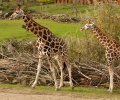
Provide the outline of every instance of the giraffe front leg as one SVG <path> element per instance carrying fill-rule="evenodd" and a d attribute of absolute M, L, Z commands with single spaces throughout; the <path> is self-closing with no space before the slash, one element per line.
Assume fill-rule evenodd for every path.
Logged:
<path fill-rule="evenodd" d="M 109 70 L 110 82 L 108 91 L 111 93 L 112 93 L 113 89 L 113 82 L 114 72 L 112 66 L 109 66 Z"/>
<path fill-rule="evenodd" d="M 60 69 L 61 73 L 60 80 L 59 90 L 62 86 L 63 88 L 63 66 L 61 66 Z"/>
<path fill-rule="evenodd" d="M 69 79 L 70 86 L 73 90 L 74 88 L 72 80 L 72 76 L 71 65 L 68 66 Z"/>
<path fill-rule="evenodd" d="M 41 70 L 42 62 L 42 58 L 40 56 L 38 64 L 36 77 L 34 82 L 32 86 L 33 89 L 36 85 L 39 77 L 39 74 Z"/>

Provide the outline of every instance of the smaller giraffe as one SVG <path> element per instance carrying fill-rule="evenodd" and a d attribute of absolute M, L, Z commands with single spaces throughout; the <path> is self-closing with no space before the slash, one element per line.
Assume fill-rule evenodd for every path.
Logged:
<path fill-rule="evenodd" d="M 93 23 L 91 23 L 90 21 L 82 27 L 81 30 L 92 30 L 92 31 L 102 45 L 105 49 L 105 54 L 107 61 L 109 73 L 110 79 L 109 90 L 107 91 L 112 92 L 113 90 L 113 84 L 114 72 L 113 68 L 116 60 L 118 60 L 120 57 L 120 44 L 114 39 L 106 34 L 104 33 L 106 32 L 102 32 L 101 29 L 100 29 Z"/>
<path fill-rule="evenodd" d="M 18 4 L 15 10 L 11 15 L 9 19 L 10 20 L 17 19 L 21 18 L 24 13 L 25 12 L 21 9 L 21 5 L 19 4 Z"/>
<path fill-rule="evenodd" d="M 37 70 L 36 78 L 32 86 L 33 87 L 35 87 L 37 83 L 38 79 L 42 64 L 43 57 L 46 56 L 49 64 L 55 84 L 55 88 L 56 90 L 62 87 L 63 85 L 63 71 L 64 67 L 67 67 L 69 75 L 69 77 L 70 87 L 73 88 L 72 78 L 71 71 L 71 66 L 68 55 L 68 50 L 67 46 L 64 41 L 60 38 L 59 38 L 52 33 L 49 29 L 35 22 L 29 15 L 24 13 L 23 17 L 24 23 L 25 21 L 25 26 L 27 30 L 32 32 L 32 33 L 38 37 L 38 40 L 36 42 L 36 47 L 38 48 L 39 58 Z M 54 58 L 57 62 L 59 66 L 61 74 L 60 79 L 60 84 L 58 88 L 58 86 L 55 70 L 53 60 Z"/>

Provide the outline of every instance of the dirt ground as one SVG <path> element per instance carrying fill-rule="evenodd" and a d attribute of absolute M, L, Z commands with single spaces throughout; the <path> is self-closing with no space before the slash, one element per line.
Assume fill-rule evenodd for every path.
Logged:
<path fill-rule="evenodd" d="M 42 95 L 37 95 L 33 94 L 35 95 L 27 94 L 22 94 L 8 93 L 2 93 L 1 91 L 0 96 L 0 100 L 92 100 L 90 99 L 81 98 L 79 97 L 80 98 L 76 97 L 65 96 L 57 95 L 46 95 L 48 94 Z M 103 99 L 91 99 L 94 100 L 110 100 L 112 99 L 107 99 L 101 98 Z"/>
<path fill-rule="evenodd" d="M 0 93 L 0 100 L 84 100 L 86 99 L 74 98 L 66 96 L 50 95 L 32 95 L 24 94 L 20 94 L 6 93 Z"/>
<path fill-rule="evenodd" d="M 50 94 L 42 92 L 37 92 L 33 90 L 29 89 L 23 89 L 25 90 L 21 89 L 23 90 L 17 89 L 18 90 L 14 89 L 16 90 L 12 89 L 0 89 L 0 100 L 120 100 L 116 98 L 112 99 L 114 98 L 106 98 L 102 97 L 104 98 L 98 98 L 100 99 L 96 98 L 92 99 L 90 98 L 92 97 L 84 98 L 84 96 L 74 96 L 71 94 L 65 95 L 67 94 L 60 94 L 54 93 L 56 94 L 52 93 Z"/>

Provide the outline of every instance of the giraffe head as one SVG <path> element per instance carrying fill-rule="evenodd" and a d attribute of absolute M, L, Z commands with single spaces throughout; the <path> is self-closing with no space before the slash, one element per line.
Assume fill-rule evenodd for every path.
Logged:
<path fill-rule="evenodd" d="M 25 15 L 23 10 L 20 9 L 19 11 L 15 11 L 10 17 L 9 19 L 12 19 L 21 18 Z"/>
<path fill-rule="evenodd" d="M 92 22 L 93 23 L 89 22 L 83 26 L 80 30 L 83 31 L 81 30 L 86 30 L 93 29 L 95 26 L 96 25 Z"/>

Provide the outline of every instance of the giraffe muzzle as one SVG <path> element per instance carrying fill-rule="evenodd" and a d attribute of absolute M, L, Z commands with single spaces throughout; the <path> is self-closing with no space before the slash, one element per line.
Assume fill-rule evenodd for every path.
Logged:
<path fill-rule="evenodd" d="M 84 29 L 85 28 L 80 28 L 80 31 L 83 31 Z"/>

